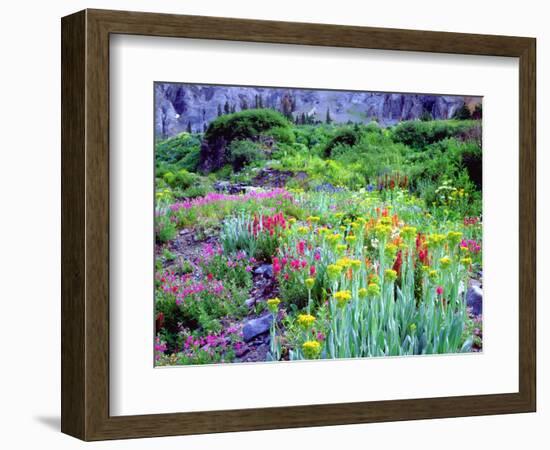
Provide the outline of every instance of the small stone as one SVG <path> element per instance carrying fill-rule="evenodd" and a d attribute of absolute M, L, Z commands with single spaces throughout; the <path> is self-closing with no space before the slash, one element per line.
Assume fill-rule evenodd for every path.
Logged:
<path fill-rule="evenodd" d="M 262 334 L 267 332 L 270 328 L 272 321 L 272 317 L 270 313 L 261 317 L 248 321 L 244 326 L 242 331 L 243 333 L 243 339 L 246 343 L 250 341 L 255 337 Z"/>
<path fill-rule="evenodd" d="M 473 285 L 467 290 L 466 296 L 467 306 L 471 308 L 474 315 L 478 315 L 482 314 L 482 307 L 483 293 L 481 288 L 477 285 Z"/>
<path fill-rule="evenodd" d="M 246 345 L 242 345 L 236 350 L 235 351 L 235 356 L 240 358 L 241 357 L 245 355 L 251 349 Z"/>
<path fill-rule="evenodd" d="M 258 275 L 262 275 L 264 278 L 268 278 L 268 279 L 273 277 L 273 268 L 271 264 L 264 264 L 262 265 L 256 269 L 254 273 Z"/>

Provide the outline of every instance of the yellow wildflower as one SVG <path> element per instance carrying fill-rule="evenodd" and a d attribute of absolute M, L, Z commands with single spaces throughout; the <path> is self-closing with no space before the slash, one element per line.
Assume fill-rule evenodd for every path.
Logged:
<path fill-rule="evenodd" d="M 450 231 L 447 235 L 447 242 L 448 240 L 450 246 L 453 247 L 455 246 L 461 241 L 462 237 L 462 232 Z"/>
<path fill-rule="evenodd" d="M 351 299 L 351 292 L 348 290 L 343 290 L 334 293 L 334 297 L 337 302 L 337 306 L 341 307 L 345 306 L 347 302 Z"/>
<path fill-rule="evenodd" d="M 391 283 L 395 281 L 397 277 L 397 272 L 394 270 L 390 269 L 386 269 L 385 272 L 385 280 Z"/>
<path fill-rule="evenodd" d="M 348 247 L 344 244 L 340 244 L 336 246 L 337 253 L 342 254 L 344 253 L 347 248 Z"/>
<path fill-rule="evenodd" d="M 405 241 L 409 241 L 416 237 L 417 231 L 418 230 L 414 227 L 410 226 L 404 226 L 401 230 L 400 235 Z"/>
<path fill-rule="evenodd" d="M 302 344 L 302 350 L 306 359 L 316 359 L 320 355 L 321 349 L 321 344 L 317 341 L 307 341 Z"/>
<path fill-rule="evenodd" d="M 472 264 L 472 258 L 470 257 L 464 257 L 466 258 L 462 258 L 460 261 L 464 266 L 468 266 Z"/>
<path fill-rule="evenodd" d="M 380 294 L 380 288 L 378 284 L 372 282 L 368 284 L 367 292 L 368 296 L 375 297 L 379 296 Z"/>
<path fill-rule="evenodd" d="M 315 282 L 315 279 L 313 278 L 307 278 L 305 281 L 306 288 L 309 290 L 311 290 Z"/>
<path fill-rule="evenodd" d="M 430 248 L 436 248 L 442 245 L 443 241 L 445 240 L 446 236 L 442 234 L 433 234 L 428 236 L 427 241 L 427 246 Z"/>
<path fill-rule="evenodd" d="M 345 239 L 348 243 L 352 244 L 356 242 L 356 238 L 357 239 L 355 235 L 348 235 Z"/>
<path fill-rule="evenodd" d="M 298 323 L 302 328 L 307 329 L 311 327 L 315 321 L 315 317 L 309 314 L 299 314 L 297 318 Z"/>
<path fill-rule="evenodd" d="M 451 263 L 451 259 L 447 256 L 440 258 L 440 264 L 442 269 L 446 269 L 450 267 Z"/>
<path fill-rule="evenodd" d="M 343 269 L 345 269 L 349 267 L 351 259 L 347 257 L 343 257 L 343 258 L 338 259 L 335 264 L 339 266 Z"/>
<path fill-rule="evenodd" d="M 439 274 L 437 270 L 430 270 L 428 274 L 429 277 L 432 282 L 436 282 L 438 278 Z"/>
<path fill-rule="evenodd" d="M 385 247 L 385 253 L 386 257 L 392 260 L 396 257 L 397 251 L 398 249 L 396 245 L 392 243 L 388 243 Z"/>
<path fill-rule="evenodd" d="M 342 267 L 336 264 L 332 264 L 327 266 L 327 271 L 329 278 L 333 280 L 333 281 L 340 275 L 342 271 Z"/>
<path fill-rule="evenodd" d="M 278 308 L 278 306 L 280 303 L 281 302 L 279 298 L 270 298 L 272 299 L 268 299 L 266 303 L 267 303 L 269 310 L 274 313 L 277 312 Z"/>
<path fill-rule="evenodd" d="M 391 227 L 388 225 L 379 224 L 374 227 L 374 229 L 375 235 L 377 239 L 384 239 L 388 237 L 391 231 Z"/>

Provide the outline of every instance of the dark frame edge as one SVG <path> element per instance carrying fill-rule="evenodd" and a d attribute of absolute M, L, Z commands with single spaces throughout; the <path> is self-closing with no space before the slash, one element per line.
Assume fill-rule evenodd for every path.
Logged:
<path fill-rule="evenodd" d="M 61 229 L 62 233 L 61 260 L 62 269 L 61 282 L 61 355 L 61 431 L 78 438 L 86 439 L 86 406 L 85 395 L 86 391 L 85 342 L 85 291 L 84 286 L 86 274 L 84 241 L 85 231 L 85 209 L 80 206 L 84 204 L 85 188 L 85 117 L 86 113 L 85 90 L 86 79 L 85 64 L 86 36 L 86 11 L 81 11 L 61 19 L 61 58 L 62 62 L 61 83 L 61 112 L 62 116 L 61 139 Z"/>
<path fill-rule="evenodd" d="M 536 39 L 530 38 L 323 25 L 101 10 L 85 10 L 62 19 L 62 288 L 62 431 L 83 440 L 98 440 L 336 425 L 360 423 L 531 412 L 536 410 L 536 320 L 535 312 L 536 250 L 535 197 L 536 178 L 535 77 Z M 520 287 L 520 328 L 519 393 L 358 403 L 132 416 L 110 416 L 108 406 L 108 249 L 109 233 L 108 210 L 108 117 L 109 37 L 111 33 L 288 43 L 311 45 L 385 49 L 520 57 Z"/>
<path fill-rule="evenodd" d="M 519 59 L 519 189 L 519 297 L 520 301 L 519 318 L 519 391 L 527 404 L 529 412 L 536 412 L 536 384 L 537 380 L 536 367 L 537 342 L 536 333 L 536 236 L 537 232 L 536 217 L 536 38 L 525 38 L 525 44 Z"/>

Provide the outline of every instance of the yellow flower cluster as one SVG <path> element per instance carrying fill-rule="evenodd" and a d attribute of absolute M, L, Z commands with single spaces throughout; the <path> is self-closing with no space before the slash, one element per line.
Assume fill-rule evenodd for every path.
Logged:
<path fill-rule="evenodd" d="M 344 239 L 350 244 L 352 244 L 356 242 L 356 236 L 354 235 L 349 235 Z"/>
<path fill-rule="evenodd" d="M 298 325 L 305 329 L 309 329 L 313 324 L 316 320 L 315 317 L 309 314 L 299 314 L 297 318 Z"/>
<path fill-rule="evenodd" d="M 307 341 L 302 344 L 302 350 L 306 359 L 315 359 L 320 355 L 321 349 L 321 344 L 317 341 Z"/>
<path fill-rule="evenodd" d="M 385 280 L 390 283 L 394 282 L 396 280 L 397 276 L 397 272 L 394 270 L 390 269 L 386 269 L 385 272 Z"/>
<path fill-rule="evenodd" d="M 351 292 L 348 290 L 343 290 L 334 293 L 334 297 L 339 307 L 344 307 L 346 304 L 351 298 Z"/>
<path fill-rule="evenodd" d="M 297 228 L 297 232 L 304 235 L 308 233 L 309 232 L 309 228 L 304 226 L 301 226 Z"/>
<path fill-rule="evenodd" d="M 334 281 L 341 273 L 342 271 L 342 267 L 336 264 L 332 264 L 327 266 L 327 272 L 330 279 Z"/>
<path fill-rule="evenodd" d="M 391 226 L 389 225 L 379 224 L 374 227 L 374 232 L 377 239 L 381 240 L 387 238 L 391 232 Z"/>
<path fill-rule="evenodd" d="M 440 258 L 440 264 L 442 269 L 446 269 L 450 267 L 451 263 L 451 259 L 447 256 Z"/>
<path fill-rule="evenodd" d="M 338 254 L 343 254 L 347 248 L 348 247 L 344 244 L 339 244 L 336 246 L 336 250 Z"/>
<path fill-rule="evenodd" d="M 415 238 L 417 233 L 417 229 L 415 227 L 409 226 L 405 226 L 401 229 L 400 236 L 406 241 L 410 241 L 414 238 Z"/>
<path fill-rule="evenodd" d="M 441 246 L 446 238 L 446 236 L 442 234 L 433 234 L 428 236 L 427 241 L 427 246 L 430 248 L 437 248 Z"/>
<path fill-rule="evenodd" d="M 335 246 L 339 243 L 341 239 L 341 235 L 339 234 L 331 234 L 326 237 L 329 244 L 334 247 Z"/>
<path fill-rule="evenodd" d="M 368 292 L 367 288 L 361 288 L 358 290 L 358 294 L 359 298 L 363 299 L 367 297 L 368 293 Z"/>
<path fill-rule="evenodd" d="M 320 217 L 316 216 L 310 216 L 306 218 L 308 222 L 316 223 L 320 221 Z"/>
<path fill-rule="evenodd" d="M 450 246 L 453 247 L 455 246 L 461 241 L 462 237 L 462 233 L 460 232 L 454 231 L 450 231 L 447 235 L 447 242 L 448 240 Z"/>
<path fill-rule="evenodd" d="M 367 293 L 368 296 L 372 297 L 376 297 L 380 295 L 380 286 L 376 283 L 372 282 L 368 284 Z"/>
<path fill-rule="evenodd" d="M 470 266 L 472 263 L 472 258 L 470 257 L 466 257 L 464 258 L 463 258 L 459 261 L 465 266 Z"/>
<path fill-rule="evenodd" d="M 395 259 L 398 249 L 398 248 L 395 244 L 391 243 L 387 243 L 385 247 L 385 256 L 391 260 Z"/>
<path fill-rule="evenodd" d="M 279 298 L 270 298 L 272 299 L 268 299 L 267 302 L 266 302 L 270 311 L 275 313 L 278 309 L 278 306 L 280 303 L 281 302 Z"/>

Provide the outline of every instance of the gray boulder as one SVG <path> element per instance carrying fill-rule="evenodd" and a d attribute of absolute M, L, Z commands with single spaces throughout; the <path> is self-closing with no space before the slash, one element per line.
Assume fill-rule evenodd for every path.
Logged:
<path fill-rule="evenodd" d="M 271 264 L 264 264 L 260 266 L 253 272 L 258 275 L 262 275 L 264 278 L 268 278 L 268 279 L 273 277 L 273 268 Z"/>
<path fill-rule="evenodd" d="M 254 338 L 269 331 L 271 324 L 273 319 L 271 314 L 268 314 L 261 317 L 248 321 L 244 326 L 242 331 L 243 333 L 243 338 L 245 342 L 249 342 Z"/>
<path fill-rule="evenodd" d="M 472 312 L 474 315 L 478 315 L 482 314 L 482 310 L 483 292 L 481 288 L 476 285 L 472 285 L 468 290 L 466 294 L 466 299 L 468 307 L 472 308 Z"/>

